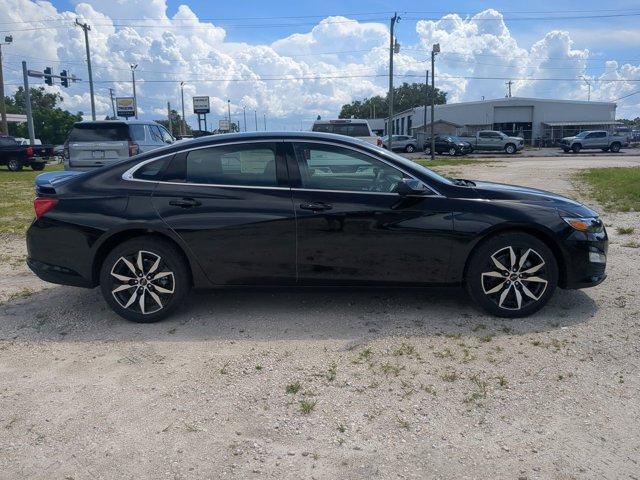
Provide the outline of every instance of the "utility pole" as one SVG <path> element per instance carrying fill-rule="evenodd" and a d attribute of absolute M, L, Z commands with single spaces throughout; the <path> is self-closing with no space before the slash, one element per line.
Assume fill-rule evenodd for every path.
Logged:
<path fill-rule="evenodd" d="M 133 96 L 134 98 L 134 109 L 135 119 L 138 119 L 137 101 L 136 86 L 135 75 L 135 71 L 138 66 L 138 64 L 130 64 L 132 75 Z"/>
<path fill-rule="evenodd" d="M 423 123 L 424 137 L 426 141 L 426 137 L 427 113 L 427 109 L 429 98 L 429 89 L 428 91 L 429 83 L 429 71 L 427 68 L 425 78 L 425 96 L 423 116 Z M 424 149 L 424 144 L 423 147 Z"/>
<path fill-rule="evenodd" d="M 114 92 L 112 88 L 109 88 L 110 98 L 112 108 L 113 118 L 116 119 L 116 113 L 114 101 Z"/>
<path fill-rule="evenodd" d="M 84 33 L 88 71 L 90 91 L 91 110 L 92 116 L 92 120 L 96 120 L 93 78 L 92 75 L 92 70 L 90 52 L 88 32 L 92 28 L 86 23 L 82 23 L 76 18 L 75 24 L 83 29 Z"/>
<path fill-rule="evenodd" d="M 435 89 L 435 58 L 436 54 L 440 52 L 440 44 L 434 44 L 432 48 L 431 57 L 431 86 L 433 91 L 431 97 L 431 161 L 435 160 L 435 136 L 434 132 L 435 110 L 435 98 L 436 94 Z"/>
<path fill-rule="evenodd" d="M 246 111 L 246 106 L 243 106 L 243 110 L 244 126 L 244 131 L 247 132 L 247 128 Z"/>
<path fill-rule="evenodd" d="M 0 42 L 0 133 L 8 136 L 8 126 L 6 114 L 6 110 L 4 88 L 3 70 L 2 63 L 2 45 L 7 45 L 13 42 L 13 38 L 10 34 L 9 36 L 5 36 L 4 42 Z"/>
<path fill-rule="evenodd" d="M 228 106 L 228 117 L 229 127 L 229 131 L 231 131 L 231 121 L 230 104 L 230 100 L 229 98 L 227 102 Z"/>
<path fill-rule="evenodd" d="M 255 118 L 255 130 L 257 133 L 258 129 L 258 123 L 257 114 L 257 110 L 254 110 Z"/>
<path fill-rule="evenodd" d="M 264 126 L 264 130 L 266 133 L 267 129 L 266 118 L 266 113 L 263 114 Z"/>
<path fill-rule="evenodd" d="M 390 36 L 389 59 L 389 91 L 388 95 L 389 107 L 389 116 L 387 132 L 388 136 L 388 145 L 389 151 L 392 151 L 393 123 L 394 98 L 393 85 L 393 58 L 395 49 L 399 50 L 399 46 L 395 40 L 394 36 L 395 24 L 401 19 L 395 12 L 394 15 L 391 19 L 390 24 Z"/>
<path fill-rule="evenodd" d="M 185 82 L 182 81 L 180 84 L 181 90 L 181 102 L 182 118 L 180 130 L 181 130 L 181 134 L 182 136 L 186 135 L 186 121 L 185 117 L 184 96 L 184 86 Z"/>
<path fill-rule="evenodd" d="M 511 80 L 507 82 L 506 81 L 507 88 L 508 86 L 508 91 L 507 98 L 511 98 L 512 96 L 511 91 L 511 87 L 513 82 Z"/>
<path fill-rule="evenodd" d="M 27 66 L 26 61 L 22 61 L 23 77 L 24 86 L 25 94 L 25 104 L 27 117 L 28 129 L 30 145 L 35 145 L 35 138 L 33 118 L 30 95 Z"/>
<path fill-rule="evenodd" d="M 168 100 L 167 105 L 168 123 L 169 129 L 169 133 L 173 136 L 172 118 L 171 115 L 171 106 L 169 101 Z"/>

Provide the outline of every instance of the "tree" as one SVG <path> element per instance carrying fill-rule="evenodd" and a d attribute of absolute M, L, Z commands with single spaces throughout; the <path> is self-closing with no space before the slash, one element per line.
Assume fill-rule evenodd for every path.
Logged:
<path fill-rule="evenodd" d="M 65 142 L 74 123 L 82 120 L 82 112 L 73 114 L 57 106 L 64 101 L 60 94 L 47 92 L 43 86 L 37 88 L 30 88 L 30 93 L 34 127 L 35 137 L 40 139 L 43 143 L 54 144 L 61 144 Z M 26 114 L 26 97 L 24 87 L 19 87 L 12 97 L 5 97 L 8 113 Z M 28 125 L 24 124 L 9 124 L 10 135 L 28 138 Z"/>
<path fill-rule="evenodd" d="M 409 84 L 405 82 L 401 86 L 394 88 L 394 112 L 398 112 L 424 105 L 427 98 L 430 100 L 431 96 L 426 96 L 433 94 L 435 89 L 435 104 L 446 104 L 446 93 L 423 83 L 417 83 Z M 386 118 L 388 115 L 388 93 L 385 97 L 377 96 L 361 100 L 356 100 L 348 104 L 343 105 L 338 118 Z"/>
<path fill-rule="evenodd" d="M 157 123 L 163 126 L 168 130 L 175 136 L 180 136 L 180 127 L 181 117 L 175 109 L 171 109 L 170 114 L 171 118 L 171 122 L 170 124 L 169 119 L 165 118 L 157 120 L 153 120 Z M 186 128 L 186 135 L 191 135 L 192 131 L 191 127 L 187 124 L 185 124 Z"/>

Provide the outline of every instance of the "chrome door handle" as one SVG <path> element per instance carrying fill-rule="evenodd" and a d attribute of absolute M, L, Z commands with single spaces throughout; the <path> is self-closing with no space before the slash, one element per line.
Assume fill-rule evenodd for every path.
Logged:
<path fill-rule="evenodd" d="M 333 208 L 332 205 L 320 202 L 311 202 L 309 203 L 304 203 L 300 204 L 300 209 L 306 210 L 310 210 L 315 212 L 331 210 Z"/>

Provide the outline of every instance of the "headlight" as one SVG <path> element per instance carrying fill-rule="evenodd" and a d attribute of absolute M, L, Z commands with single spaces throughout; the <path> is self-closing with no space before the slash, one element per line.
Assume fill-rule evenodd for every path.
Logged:
<path fill-rule="evenodd" d="M 570 217 L 563 217 L 563 220 L 568 224 L 574 229 L 578 231 L 590 233 L 598 233 L 603 231 L 604 226 L 602 221 L 597 217 L 574 218 Z"/>

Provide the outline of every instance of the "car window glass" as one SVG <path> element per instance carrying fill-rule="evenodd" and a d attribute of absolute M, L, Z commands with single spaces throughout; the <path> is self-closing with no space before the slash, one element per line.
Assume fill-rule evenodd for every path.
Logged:
<path fill-rule="evenodd" d="M 195 150 L 188 153 L 186 164 L 186 181 L 190 183 L 229 185 L 264 186 L 277 186 L 275 146 L 266 142 L 265 144 L 236 146 L 232 145 Z"/>
<path fill-rule="evenodd" d="M 605 132 L 598 132 L 597 135 L 597 137 L 601 138 L 605 138 L 607 135 L 607 133 Z"/>
<path fill-rule="evenodd" d="M 130 140 L 129 127 L 125 124 L 97 123 L 91 123 L 83 124 L 81 123 L 74 126 L 69 136 L 69 142 L 93 142 L 116 141 L 126 141 Z"/>
<path fill-rule="evenodd" d="M 162 126 L 158 126 L 160 132 L 163 140 L 166 143 L 173 143 L 174 140 L 170 133 L 163 127 Z"/>
<path fill-rule="evenodd" d="M 129 126 L 131 137 L 133 141 L 140 142 L 144 142 L 145 140 L 145 132 L 144 125 L 136 124 L 134 124 Z"/>
<path fill-rule="evenodd" d="M 0 146 L 15 146 L 19 144 L 12 138 L 1 138 L 0 136 Z"/>
<path fill-rule="evenodd" d="M 153 125 L 147 125 L 146 127 L 148 130 L 151 143 L 164 143 L 163 139 L 157 126 Z"/>
<path fill-rule="evenodd" d="M 158 181 L 161 175 L 172 156 L 168 156 L 158 160 L 152 161 L 144 165 L 134 172 L 133 178 L 143 180 Z"/>
<path fill-rule="evenodd" d="M 404 175 L 401 171 L 381 161 L 359 152 L 338 146 L 308 143 L 295 143 L 294 148 L 300 171 L 303 188 L 326 190 L 335 190 L 359 192 L 391 192 Z"/>

